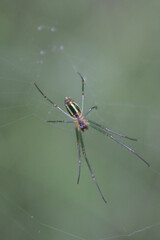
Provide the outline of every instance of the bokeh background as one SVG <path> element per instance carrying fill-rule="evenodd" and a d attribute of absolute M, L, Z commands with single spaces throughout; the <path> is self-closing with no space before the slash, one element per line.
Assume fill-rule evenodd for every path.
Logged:
<path fill-rule="evenodd" d="M 160 1 L 138 0 L 133 1 L 121 0 L 117 1 L 109 0 L 68 0 L 64 1 L 46 0 L 22 1 L 16 0 L 0 0 L 0 7 L 0 235 L 3 240 L 57 239 L 61 240 L 68 239 L 98 240 L 117 239 L 142 240 L 159 239 L 160 233 L 160 133 L 160 66 Z M 87 155 L 104 195 L 108 201 L 107 205 L 103 202 L 91 178 L 83 158 L 82 165 L 80 184 L 76 184 L 78 172 L 78 157 L 74 125 L 52 124 L 47 124 L 45 120 L 59 120 L 67 118 L 43 99 L 34 86 L 35 80 L 45 93 L 64 109 L 64 96 L 71 96 L 79 105 L 81 101 L 81 80 L 76 73 L 78 70 L 86 79 L 85 90 L 86 96 L 85 107 L 86 111 L 90 106 L 98 105 L 98 110 L 91 113 L 90 118 L 114 130 L 125 133 L 132 137 L 138 138 L 138 142 L 124 141 L 130 145 L 150 163 L 150 169 L 132 154 L 94 130 L 90 129 L 83 134 Z"/>

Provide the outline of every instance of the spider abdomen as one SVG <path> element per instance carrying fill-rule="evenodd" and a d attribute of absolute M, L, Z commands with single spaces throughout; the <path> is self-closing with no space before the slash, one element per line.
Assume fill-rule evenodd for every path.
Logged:
<path fill-rule="evenodd" d="M 65 100 L 65 105 L 68 112 L 71 116 L 71 117 L 76 118 L 80 117 L 81 115 L 81 111 L 78 105 L 78 104 L 75 103 L 74 100 L 70 99 L 72 98 L 66 97 Z"/>
<path fill-rule="evenodd" d="M 74 100 L 68 97 L 66 97 L 65 100 L 65 105 L 68 112 L 74 120 L 76 124 L 76 127 L 81 130 L 84 131 L 86 129 L 88 129 L 88 122 L 82 115 L 80 107 L 79 108 L 78 104 L 76 104 Z"/>

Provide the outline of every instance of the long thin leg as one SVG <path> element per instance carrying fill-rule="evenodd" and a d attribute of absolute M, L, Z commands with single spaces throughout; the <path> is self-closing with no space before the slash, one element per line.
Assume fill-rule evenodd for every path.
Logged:
<path fill-rule="evenodd" d="M 74 123 L 74 121 L 70 120 L 71 121 L 67 120 L 48 120 L 45 122 L 50 123 Z"/>
<path fill-rule="evenodd" d="M 113 140 L 119 144 L 123 147 L 127 149 L 129 151 L 135 155 L 141 160 L 149 167 L 150 167 L 150 164 L 143 158 L 130 147 L 122 142 L 118 139 L 114 137 L 103 128 L 99 125 L 97 123 L 93 123 L 95 122 L 89 120 L 88 122 L 89 122 L 91 127 L 95 129 L 109 137 L 109 138 Z"/>
<path fill-rule="evenodd" d="M 84 83 L 85 81 L 82 75 L 78 72 L 76 73 L 81 77 L 82 83 L 82 97 L 81 110 L 83 116 L 84 104 Z"/>
<path fill-rule="evenodd" d="M 119 133 L 115 131 L 105 127 L 91 120 L 87 120 L 91 123 L 92 123 L 98 127 L 104 130 L 105 131 L 110 132 L 108 133 L 112 133 L 123 138 L 125 138 L 133 141 L 137 141 L 137 139 L 129 137 L 127 135 L 120 133 Z"/>
<path fill-rule="evenodd" d="M 83 155 L 87 164 L 89 170 L 92 178 L 97 187 L 98 190 L 101 196 L 105 203 L 107 203 L 106 199 L 105 199 L 101 190 L 99 186 L 95 176 L 92 170 L 86 155 L 85 147 L 84 144 L 81 132 L 78 130 L 79 137 L 81 145 Z"/>
<path fill-rule="evenodd" d="M 93 109 L 95 109 L 97 110 L 98 107 L 96 106 L 94 106 L 90 108 L 84 115 L 85 118 Z"/>
<path fill-rule="evenodd" d="M 49 102 L 56 108 L 62 112 L 69 117 L 72 118 L 71 116 L 62 109 L 55 103 L 46 96 L 41 90 L 35 82 L 34 84 L 37 89 L 45 99 Z"/>
<path fill-rule="evenodd" d="M 79 184 L 80 177 L 81 167 L 81 160 L 80 147 L 80 142 L 78 130 L 79 129 L 75 128 L 76 136 L 78 151 L 78 162 L 79 168 L 78 175 L 77 184 Z"/>

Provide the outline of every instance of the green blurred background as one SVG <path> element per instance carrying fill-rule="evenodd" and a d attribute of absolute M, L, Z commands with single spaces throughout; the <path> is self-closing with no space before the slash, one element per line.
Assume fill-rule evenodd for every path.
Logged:
<path fill-rule="evenodd" d="M 142 240 L 159 239 L 160 235 L 160 124 L 160 66 L 160 1 L 138 0 L 133 1 L 123 0 L 116 1 L 110 0 L 83 0 L 79 1 L 75 0 L 57 1 L 53 0 L 39 1 L 0 0 L 0 7 L 0 239 L 6 240 L 57 239 L 61 240 L 66 239 L 100 240 L 117 239 Z M 80 185 L 76 184 L 78 172 L 78 157 L 74 126 L 45 124 L 45 120 L 54 120 L 67 119 L 64 115 L 60 113 L 44 100 L 32 84 L 36 81 L 43 91 L 58 104 L 64 108 L 64 96 L 71 96 L 79 105 L 81 101 L 81 82 L 77 73 L 78 70 L 86 79 L 85 91 L 86 95 L 85 107 L 86 111 L 90 106 L 98 105 L 98 111 L 94 111 L 90 114 L 90 118 L 113 129 L 127 134 L 132 137 L 137 137 L 139 141 L 128 143 L 150 163 L 150 169 L 133 155 L 97 132 L 91 129 L 83 134 L 88 158 L 108 203 L 107 206 L 102 200 L 91 178 L 83 158 Z"/>

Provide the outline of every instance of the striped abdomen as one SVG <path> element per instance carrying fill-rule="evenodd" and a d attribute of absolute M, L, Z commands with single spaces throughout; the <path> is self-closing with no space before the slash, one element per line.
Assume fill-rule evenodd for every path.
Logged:
<path fill-rule="evenodd" d="M 71 98 L 67 97 L 65 99 L 65 105 L 68 112 L 74 120 L 76 124 L 77 128 L 81 129 L 83 131 L 86 129 L 88 129 L 88 123 L 86 119 L 82 116 L 81 111 L 79 107 Z"/>

